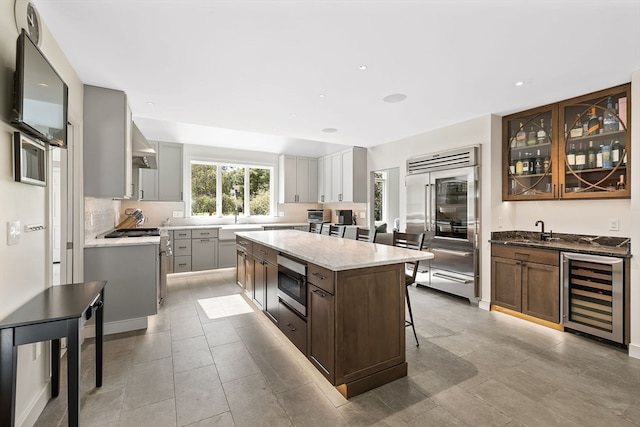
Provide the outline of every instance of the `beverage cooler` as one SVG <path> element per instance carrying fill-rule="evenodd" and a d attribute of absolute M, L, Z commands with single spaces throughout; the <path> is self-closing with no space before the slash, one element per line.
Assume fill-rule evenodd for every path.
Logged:
<path fill-rule="evenodd" d="M 624 294 L 623 259 L 613 257 L 561 252 L 561 274 L 563 285 L 563 323 L 565 328 L 576 331 L 582 332 L 618 343 L 623 343 L 624 305 Z"/>
<path fill-rule="evenodd" d="M 406 231 L 410 233 L 425 233 L 425 250 L 433 253 L 434 257 L 427 266 L 421 264 L 421 270 L 428 270 L 428 275 L 419 274 L 417 284 L 476 300 L 479 296 L 478 283 L 478 255 L 477 244 L 479 223 L 477 213 L 479 195 L 478 168 L 479 146 L 473 146 L 455 150 L 412 158 L 407 161 L 406 188 L 407 192 Z"/>

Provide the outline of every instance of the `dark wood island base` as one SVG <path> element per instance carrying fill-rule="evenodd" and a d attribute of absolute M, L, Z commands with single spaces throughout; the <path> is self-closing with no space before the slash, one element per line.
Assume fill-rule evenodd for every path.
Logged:
<path fill-rule="evenodd" d="M 344 397 L 348 399 L 407 375 L 407 364 L 405 354 L 405 262 L 431 258 L 429 253 L 296 231 L 237 232 L 238 263 L 237 280 L 249 297 Z M 278 268 L 276 259 L 278 254 L 294 257 L 307 264 L 306 316 L 301 315 L 278 298 Z"/>

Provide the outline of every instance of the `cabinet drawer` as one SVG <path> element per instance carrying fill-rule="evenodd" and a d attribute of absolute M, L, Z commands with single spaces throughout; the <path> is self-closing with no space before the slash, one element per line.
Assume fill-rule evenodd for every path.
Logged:
<path fill-rule="evenodd" d="M 191 270 L 191 256 L 174 256 L 174 273 L 185 272 L 190 272 Z"/>
<path fill-rule="evenodd" d="M 218 229 L 195 229 L 191 230 L 191 236 L 193 239 L 200 238 L 217 238 L 218 236 Z"/>
<path fill-rule="evenodd" d="M 253 253 L 253 245 L 252 241 L 251 241 L 239 236 L 236 236 L 236 243 L 239 247 L 244 248 L 244 250 L 248 253 Z"/>
<path fill-rule="evenodd" d="M 188 229 L 184 230 L 175 230 L 173 231 L 173 235 L 174 239 L 190 239 L 192 235 L 192 230 Z"/>
<path fill-rule="evenodd" d="M 253 253 L 255 258 L 259 259 L 263 259 L 272 264 L 277 264 L 277 251 L 263 245 L 257 243 L 253 243 Z"/>
<path fill-rule="evenodd" d="M 331 294 L 334 294 L 335 289 L 334 288 L 333 271 L 313 264 L 308 264 L 307 276 L 307 280 L 314 285 L 322 289 Z"/>
<path fill-rule="evenodd" d="M 298 316 L 287 306 L 281 302 L 279 302 L 279 324 L 278 322 L 279 327 L 284 334 L 303 354 L 307 355 L 307 326 L 306 321 Z"/>
<path fill-rule="evenodd" d="M 559 266 L 559 252 L 555 250 L 549 250 L 533 248 L 527 248 L 518 246 L 502 245 L 492 245 L 492 256 L 495 256 L 509 259 L 513 259 L 521 261 L 539 263 L 548 265 Z"/>
<path fill-rule="evenodd" d="M 173 242 L 173 252 L 174 256 L 186 256 L 191 255 L 192 243 L 190 239 L 180 239 Z"/>

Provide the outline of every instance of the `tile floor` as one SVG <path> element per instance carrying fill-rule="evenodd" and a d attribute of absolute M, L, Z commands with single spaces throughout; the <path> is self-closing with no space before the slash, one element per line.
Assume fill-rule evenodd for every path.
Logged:
<path fill-rule="evenodd" d="M 86 426 L 372 426 L 640 426 L 640 360 L 629 358 L 623 350 L 571 334 L 559 332 L 498 313 L 482 311 L 460 299 L 424 289 L 410 289 L 421 347 L 415 347 L 412 333 L 407 329 L 409 376 L 346 401 L 328 383 L 261 313 L 254 312 L 238 298 L 240 290 L 234 283 L 234 271 L 227 269 L 204 274 L 169 278 L 169 297 L 158 315 L 151 317 L 148 330 L 105 337 L 105 381 L 102 389 L 94 389 L 93 340 L 86 340 L 83 349 L 81 425 Z M 37 427 L 66 425 L 66 388 L 59 397 L 50 401 L 37 422 Z"/>

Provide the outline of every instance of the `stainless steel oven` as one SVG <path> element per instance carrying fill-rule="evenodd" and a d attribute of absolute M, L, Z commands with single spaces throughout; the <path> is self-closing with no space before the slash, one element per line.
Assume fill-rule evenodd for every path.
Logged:
<path fill-rule="evenodd" d="M 302 262 L 282 255 L 277 255 L 278 271 L 278 296 L 281 301 L 304 317 L 306 317 L 307 297 L 307 265 Z"/>

